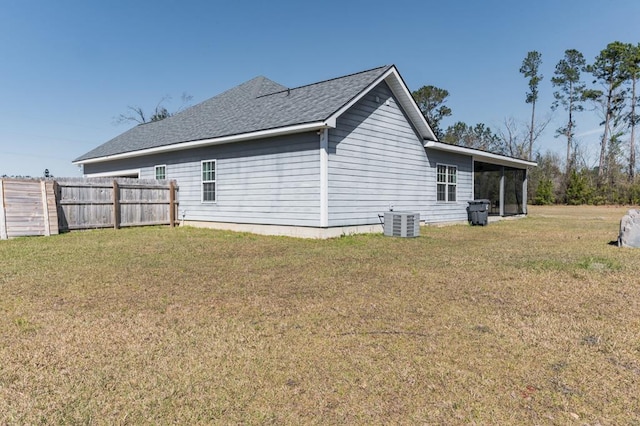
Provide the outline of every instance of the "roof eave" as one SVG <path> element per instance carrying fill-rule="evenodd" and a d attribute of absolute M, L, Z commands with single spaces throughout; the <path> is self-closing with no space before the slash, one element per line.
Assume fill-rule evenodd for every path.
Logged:
<path fill-rule="evenodd" d="M 472 156 L 474 160 L 485 162 L 492 164 L 500 165 L 517 168 L 537 167 L 537 163 L 530 161 L 506 156 L 487 152 L 475 149 L 433 141 L 426 141 L 424 147 L 442 151 Z"/>
<path fill-rule="evenodd" d="M 239 134 L 179 143 L 116 154 L 72 161 L 72 163 L 77 165 L 97 163 L 108 161 L 176 151 L 208 146 L 252 140 L 261 138 L 279 136 L 317 130 L 330 127 L 335 127 L 335 123 L 328 121 L 319 121 L 317 122 L 306 123 L 271 129 Z"/>

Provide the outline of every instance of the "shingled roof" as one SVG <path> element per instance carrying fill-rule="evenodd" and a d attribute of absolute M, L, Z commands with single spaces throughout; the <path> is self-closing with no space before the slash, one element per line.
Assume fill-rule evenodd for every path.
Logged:
<path fill-rule="evenodd" d="M 264 77 L 257 77 L 166 119 L 136 126 L 74 160 L 77 162 L 196 141 L 206 140 L 312 123 L 327 120 L 390 70 L 394 66 L 384 66 L 366 71 L 295 88 L 288 88 Z"/>

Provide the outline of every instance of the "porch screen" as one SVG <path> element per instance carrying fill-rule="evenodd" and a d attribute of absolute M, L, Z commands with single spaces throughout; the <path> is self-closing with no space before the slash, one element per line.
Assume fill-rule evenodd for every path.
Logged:
<path fill-rule="evenodd" d="M 523 202 L 523 186 L 525 175 L 525 170 L 518 169 L 480 162 L 475 162 L 474 167 L 474 199 L 486 199 L 490 200 L 490 214 L 497 215 L 500 213 L 500 205 L 503 204 L 503 211 L 504 215 L 515 215 L 524 213 Z M 504 200 L 500 200 L 500 192 L 501 178 L 504 174 Z"/>
<path fill-rule="evenodd" d="M 504 215 L 515 215 L 524 213 L 522 196 L 523 194 L 524 170 L 507 168 L 505 167 L 504 173 L 505 179 L 505 190 L 504 194 L 505 198 L 504 211 Z"/>

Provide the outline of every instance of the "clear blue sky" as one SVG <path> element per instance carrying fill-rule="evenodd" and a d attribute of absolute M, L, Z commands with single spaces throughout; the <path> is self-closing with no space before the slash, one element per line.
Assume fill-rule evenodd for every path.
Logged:
<path fill-rule="evenodd" d="M 518 70 L 528 50 L 537 50 L 542 53 L 544 77 L 538 109 L 541 116 L 550 112 L 553 91 L 550 81 L 556 63 L 567 48 L 579 49 L 590 62 L 609 41 L 640 42 L 640 0 L 596 1 L 592 0 L 484 1 L 348 1 L 188 1 L 40 1 L 0 0 L 0 174 L 41 176 L 46 167 L 56 176 L 80 176 L 80 170 L 70 162 L 75 158 L 128 129 L 129 125 L 113 125 L 114 119 L 130 105 L 138 105 L 149 112 L 165 94 L 174 97 L 168 109 L 177 108 L 181 93 L 188 92 L 195 104 L 261 74 L 290 88 L 387 64 L 396 64 L 411 91 L 429 83 L 449 90 L 453 115 L 443 126 L 460 120 L 472 124 L 482 122 L 496 129 L 507 116 L 526 122 L 531 108 L 524 102 L 527 83 Z M 597 118 L 585 112 L 577 120 L 579 137 L 585 145 L 598 144 Z M 559 111 L 536 147 L 564 152 L 564 141 L 552 137 L 563 118 Z"/>

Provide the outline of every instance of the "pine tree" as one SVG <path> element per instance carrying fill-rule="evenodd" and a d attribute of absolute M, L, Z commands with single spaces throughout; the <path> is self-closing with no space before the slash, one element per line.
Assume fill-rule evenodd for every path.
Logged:
<path fill-rule="evenodd" d="M 447 90 L 439 88 L 435 86 L 427 85 L 411 93 L 418 106 L 438 139 L 442 138 L 445 135 L 440 127 L 440 123 L 442 119 L 452 114 L 452 110 L 447 106 L 445 104 L 449 93 Z"/>
<path fill-rule="evenodd" d="M 622 43 L 617 41 L 608 44 L 606 48 L 602 50 L 595 60 L 595 62 L 587 67 L 588 71 L 596 78 L 595 82 L 600 82 L 605 89 L 604 92 L 600 92 L 598 98 L 603 108 L 603 121 L 604 129 L 601 141 L 598 170 L 599 186 L 603 183 L 608 173 L 607 154 L 608 145 L 610 141 L 615 135 L 615 127 L 619 122 L 621 117 L 620 114 L 623 108 L 625 95 L 623 84 L 626 80 L 626 71 L 623 65 L 627 47 Z"/>
<path fill-rule="evenodd" d="M 555 100 L 551 108 L 555 110 L 561 105 L 568 113 L 567 124 L 557 129 L 557 133 L 565 136 L 567 140 L 566 161 L 566 172 L 567 178 L 572 167 L 571 152 L 573 144 L 573 140 L 575 124 L 575 112 L 583 111 L 583 107 L 582 103 L 585 99 L 585 95 L 586 85 L 580 79 L 581 72 L 586 70 L 586 62 L 582 53 L 574 49 L 569 49 L 565 51 L 564 58 L 560 60 L 556 66 L 554 76 L 551 80 L 554 87 L 559 88 L 554 93 Z"/>
<path fill-rule="evenodd" d="M 540 53 L 536 51 L 529 51 L 523 62 L 520 71 L 526 78 L 529 78 L 529 91 L 526 95 L 526 103 L 532 104 L 531 122 L 529 132 L 528 160 L 531 160 L 534 140 L 535 114 L 535 108 L 539 93 L 538 88 L 539 84 L 543 77 L 539 72 L 539 69 L 542 62 Z"/>
<path fill-rule="evenodd" d="M 638 115 L 635 110 L 638 106 L 637 83 L 640 78 L 640 43 L 636 45 L 628 44 L 623 64 L 625 73 L 631 85 L 630 92 L 630 110 L 627 116 L 625 117 L 630 130 L 629 151 L 628 176 L 630 183 L 635 179 L 636 160 L 635 130 L 638 119 Z"/>

